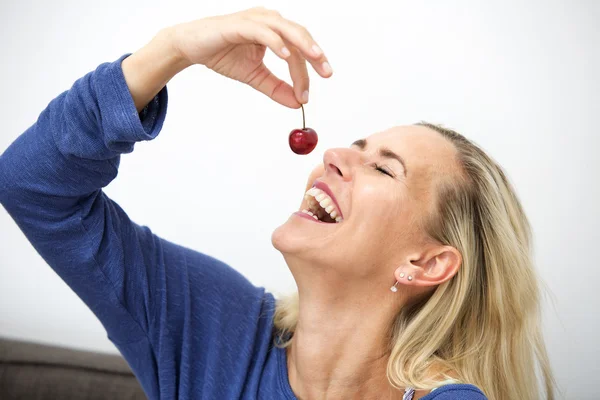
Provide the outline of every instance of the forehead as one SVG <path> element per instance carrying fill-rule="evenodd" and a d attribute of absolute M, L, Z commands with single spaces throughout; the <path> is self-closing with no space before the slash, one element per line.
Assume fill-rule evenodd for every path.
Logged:
<path fill-rule="evenodd" d="M 456 167 L 456 150 L 453 144 L 439 133 L 427 127 L 414 125 L 393 127 L 384 131 L 373 134 L 367 138 L 368 146 L 366 150 L 370 152 L 380 147 L 387 147 L 401 156 L 406 163 L 411 176 L 414 173 L 418 175 L 436 173 L 452 170 Z"/>

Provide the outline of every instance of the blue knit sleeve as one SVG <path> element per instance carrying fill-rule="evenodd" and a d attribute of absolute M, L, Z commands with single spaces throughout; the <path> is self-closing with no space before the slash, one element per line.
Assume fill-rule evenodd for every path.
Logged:
<path fill-rule="evenodd" d="M 166 86 L 149 104 L 141 119 L 134 105 L 122 72 L 121 63 L 126 55 L 111 63 L 105 63 L 75 82 L 71 88 L 52 100 L 33 125 L 17 138 L 0 157 L 0 202 L 41 256 L 93 311 L 105 326 L 110 336 L 118 341 L 128 341 L 143 335 L 152 319 L 153 297 L 149 295 L 158 254 L 156 240 L 148 229 L 132 223 L 120 207 L 106 196 L 102 189 L 116 177 L 121 154 L 130 153 L 138 141 L 153 139 L 158 135 L 166 115 L 167 99 Z"/>
<path fill-rule="evenodd" d="M 422 400 L 487 400 L 487 398 L 479 388 L 470 384 L 450 384 L 441 386 L 422 398 Z"/>
<path fill-rule="evenodd" d="M 237 398 L 244 384 L 247 369 L 258 361 L 255 349 L 266 350 L 271 331 L 270 324 L 263 316 L 270 315 L 265 308 L 273 299 L 228 265 L 207 255 L 169 242 L 157 236 L 147 227 L 133 222 L 119 205 L 101 190 L 116 177 L 121 156 L 133 151 L 135 143 L 154 139 L 159 133 L 165 119 L 167 104 L 167 88 L 163 88 L 141 113 L 137 112 L 120 66 L 124 56 L 113 62 L 103 64 L 75 82 L 71 88 L 52 100 L 33 125 L 13 141 L 0 157 L 0 202 L 41 256 L 98 317 L 109 337 L 129 363 L 149 398 L 197 398 L 202 392 L 205 398 Z M 223 378 L 228 384 L 213 381 L 212 376 Z"/>

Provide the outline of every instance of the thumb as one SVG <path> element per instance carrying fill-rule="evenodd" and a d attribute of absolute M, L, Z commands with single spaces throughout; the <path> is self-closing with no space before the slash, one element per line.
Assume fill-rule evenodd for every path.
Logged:
<path fill-rule="evenodd" d="M 275 76 L 263 62 L 256 70 L 255 75 L 246 83 L 250 86 L 271 98 L 273 100 L 287 107 L 296 109 L 300 108 L 300 104 L 297 100 L 293 89 L 289 84 Z"/>

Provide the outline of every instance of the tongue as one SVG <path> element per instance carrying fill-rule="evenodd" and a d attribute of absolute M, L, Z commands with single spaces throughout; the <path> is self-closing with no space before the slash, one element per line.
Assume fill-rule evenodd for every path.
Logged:
<path fill-rule="evenodd" d="M 323 222 L 329 223 L 333 223 L 336 221 L 327 213 L 325 213 L 325 214 L 321 220 Z"/>

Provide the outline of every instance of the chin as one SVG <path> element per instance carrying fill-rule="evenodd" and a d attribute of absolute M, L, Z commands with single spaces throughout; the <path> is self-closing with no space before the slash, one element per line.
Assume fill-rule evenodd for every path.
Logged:
<path fill-rule="evenodd" d="M 282 253 L 292 253 L 299 250 L 299 247 L 303 244 L 299 243 L 301 238 L 296 237 L 298 232 L 294 232 L 295 228 L 291 225 L 294 225 L 290 219 L 278 227 L 274 230 L 271 236 L 271 242 L 275 249 L 276 249 Z"/>
<path fill-rule="evenodd" d="M 290 216 L 289 219 L 274 230 L 271 236 L 271 242 L 274 247 L 283 254 L 295 255 L 312 250 L 317 246 L 314 236 L 309 236 L 312 231 L 307 231 L 303 221 L 297 217 Z"/>
<path fill-rule="evenodd" d="M 331 254 L 331 239 L 327 240 L 324 237 L 324 233 L 320 230 L 318 225 L 309 221 L 307 225 L 306 219 L 291 215 L 289 219 L 282 224 L 273 231 L 271 237 L 271 242 L 273 246 L 285 256 L 297 256 L 303 259 L 307 260 L 311 259 L 322 260 L 326 254 Z"/>

